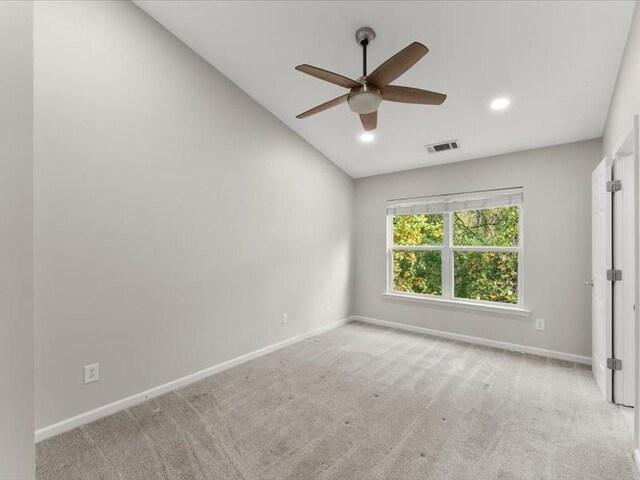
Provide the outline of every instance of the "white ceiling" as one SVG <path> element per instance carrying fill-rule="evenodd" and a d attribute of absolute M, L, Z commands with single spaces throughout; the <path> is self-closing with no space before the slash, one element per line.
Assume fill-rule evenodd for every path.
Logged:
<path fill-rule="evenodd" d="M 395 1 L 353 2 L 271 2 L 135 1 L 138 5 L 351 176 L 360 177 L 592 138 L 601 137 L 635 3 L 631 1 L 481 2 L 405 2 Z M 293 70 L 297 64 L 308 63 L 357 79 L 361 72 L 361 52 L 354 39 L 354 30 L 363 25 L 374 27 L 378 36 L 369 50 L 369 71 L 414 40 L 427 44 L 431 52 L 394 83 L 446 93 L 449 97 L 441 107 L 382 102 L 375 142 L 364 145 L 357 138 L 362 130 L 358 117 L 345 104 L 304 120 L 297 120 L 294 115 L 347 91 Z M 428 155 L 423 145 L 457 138 L 461 146 L 459 151 Z M 497 113 L 487 108 L 491 98 L 508 95 L 513 103 L 508 110 Z"/>

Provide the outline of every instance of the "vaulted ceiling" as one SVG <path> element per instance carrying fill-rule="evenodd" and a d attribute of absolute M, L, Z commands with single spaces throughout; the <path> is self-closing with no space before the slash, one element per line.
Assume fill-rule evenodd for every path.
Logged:
<path fill-rule="evenodd" d="M 135 1 L 138 5 L 291 128 L 354 178 L 599 137 L 602 133 L 635 3 L 631 1 L 404 2 L 400 1 L 346 2 L 317 1 L 243 2 L 165 1 Z M 414 40 L 426 44 L 431 51 L 415 66 L 393 83 L 446 93 L 449 97 L 441 107 L 382 102 L 374 141 L 366 145 L 358 139 L 363 129 L 356 115 L 345 104 L 300 121 L 294 115 L 346 92 L 341 88 L 295 71 L 293 67 L 304 62 L 356 78 L 361 75 L 361 52 L 353 36 L 359 26 L 372 26 L 378 35 L 368 51 L 370 70 Z M 423 145 L 452 139 L 459 140 L 460 150 L 429 155 Z M 489 102 L 496 97 L 510 97 L 511 107 L 499 112 L 490 110 Z"/>

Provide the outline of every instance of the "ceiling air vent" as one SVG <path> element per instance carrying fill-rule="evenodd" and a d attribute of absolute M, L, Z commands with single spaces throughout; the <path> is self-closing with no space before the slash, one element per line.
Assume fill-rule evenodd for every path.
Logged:
<path fill-rule="evenodd" d="M 459 148 L 459 142 L 456 140 L 449 140 L 451 141 L 442 142 L 434 144 L 426 145 L 425 147 L 430 154 L 442 152 L 450 150 L 454 150 Z"/>

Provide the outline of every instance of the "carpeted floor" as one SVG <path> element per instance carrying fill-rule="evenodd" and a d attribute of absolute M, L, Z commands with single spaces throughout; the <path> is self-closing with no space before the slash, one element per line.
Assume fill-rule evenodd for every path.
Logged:
<path fill-rule="evenodd" d="M 631 435 L 619 410 L 601 399 L 589 368 L 573 364 L 362 324 L 352 323 L 224 372 L 187 387 L 37 444 L 37 480 L 109 479 L 130 480 L 163 479 L 340 479 L 386 480 L 545 479 L 615 480 L 640 479 L 633 464 Z"/>

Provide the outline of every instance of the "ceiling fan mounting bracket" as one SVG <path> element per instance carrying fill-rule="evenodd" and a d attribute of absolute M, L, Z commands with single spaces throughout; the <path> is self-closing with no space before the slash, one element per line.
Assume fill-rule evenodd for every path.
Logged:
<path fill-rule="evenodd" d="M 363 46 L 364 41 L 366 45 L 370 45 L 376 37 L 375 31 L 370 27 L 361 27 L 356 31 L 355 36 L 356 41 L 359 46 Z"/>

